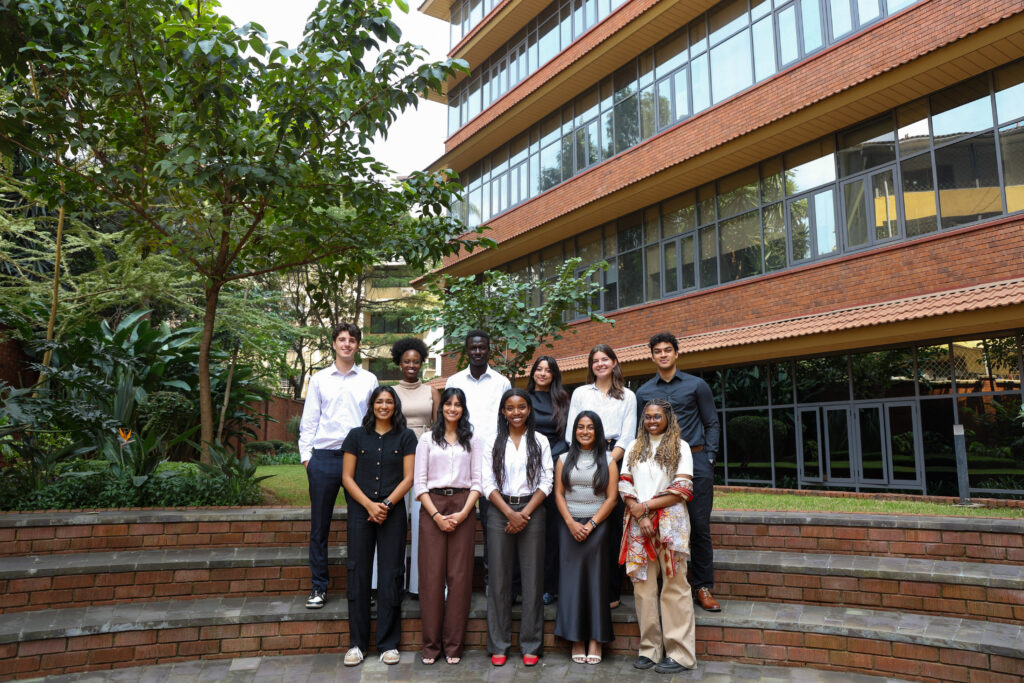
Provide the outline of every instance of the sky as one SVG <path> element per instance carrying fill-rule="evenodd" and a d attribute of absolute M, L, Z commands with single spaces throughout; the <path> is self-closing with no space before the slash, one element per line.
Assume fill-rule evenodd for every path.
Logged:
<path fill-rule="evenodd" d="M 423 169 L 443 154 L 446 129 L 446 107 L 439 103 L 421 99 L 418 109 L 408 111 L 398 119 L 389 132 L 388 138 L 371 146 L 374 156 L 401 174 Z M 251 21 L 261 24 L 267 32 L 270 41 L 284 40 L 293 48 L 300 40 L 307 19 L 317 0 L 220 0 L 221 13 L 231 18 L 237 26 Z M 429 60 L 443 60 L 448 52 L 449 34 L 447 23 L 419 13 L 414 8 L 421 4 L 420 0 L 411 0 L 409 13 L 405 14 L 393 5 L 394 19 L 401 29 L 403 40 L 424 46 L 430 54 Z"/>

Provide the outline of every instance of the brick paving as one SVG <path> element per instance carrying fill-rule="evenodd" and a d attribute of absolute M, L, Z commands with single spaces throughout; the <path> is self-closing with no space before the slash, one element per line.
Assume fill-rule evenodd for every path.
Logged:
<path fill-rule="evenodd" d="M 29 680 L 53 683 L 196 683 L 203 681 L 258 681 L 262 683 L 295 683 L 329 681 L 345 683 L 392 681 L 438 682 L 443 681 L 477 681 L 516 682 L 560 680 L 569 683 L 588 681 L 619 681 L 627 679 L 633 683 L 685 681 L 699 681 L 707 683 L 904 683 L 903 679 L 809 669 L 751 665 L 712 661 L 699 662 L 695 670 L 672 676 L 660 675 L 652 671 L 642 672 L 632 668 L 632 658 L 618 656 L 605 659 L 599 666 L 572 664 L 564 654 L 545 656 L 537 666 L 528 668 L 510 658 L 506 666 L 499 668 L 492 667 L 485 652 L 469 652 L 458 666 L 449 666 L 442 661 L 430 666 L 421 665 L 415 653 L 403 652 L 400 665 L 386 666 L 370 656 L 359 667 L 344 667 L 341 654 L 329 654 L 208 660 L 201 660 L 115 670 L 50 676 Z"/>

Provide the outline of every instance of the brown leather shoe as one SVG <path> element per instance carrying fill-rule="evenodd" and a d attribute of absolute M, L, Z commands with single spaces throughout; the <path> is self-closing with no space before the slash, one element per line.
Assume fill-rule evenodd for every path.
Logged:
<path fill-rule="evenodd" d="M 694 592 L 694 598 L 695 602 L 706 611 L 713 612 L 721 612 L 721 606 L 711 593 L 710 589 L 703 587 Z"/>

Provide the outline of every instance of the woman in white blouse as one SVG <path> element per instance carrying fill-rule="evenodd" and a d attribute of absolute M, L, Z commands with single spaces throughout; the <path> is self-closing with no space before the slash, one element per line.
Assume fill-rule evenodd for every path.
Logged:
<path fill-rule="evenodd" d="M 635 437 L 637 429 L 637 410 L 635 394 L 625 386 L 614 349 L 605 344 L 598 344 L 589 352 L 587 384 L 579 387 L 572 394 L 566 424 L 572 426 L 580 411 L 591 410 L 600 417 L 605 430 L 608 451 L 617 466 L 621 461 L 624 451 L 623 446 Z M 609 544 L 608 560 L 609 598 L 612 609 L 619 605 L 624 571 L 618 560 L 617 542 Z M 609 528 L 608 533 L 611 538 L 620 538 L 625 509 L 621 500 L 608 520 Z M 569 427 L 564 440 L 571 442 L 573 436 Z"/>
<path fill-rule="evenodd" d="M 474 556 L 475 505 L 482 492 L 482 447 L 479 439 L 473 436 L 464 392 L 457 388 L 447 388 L 440 396 L 441 409 L 431 429 L 420 437 L 415 456 L 413 496 L 422 504 L 418 520 L 421 549 L 418 556 L 421 615 L 423 642 L 421 657 L 424 664 L 433 664 L 443 650 L 448 664 L 457 664 L 461 658 L 471 599 Z"/>
<path fill-rule="evenodd" d="M 629 508 L 629 520 L 620 556 L 633 583 L 640 636 L 639 655 L 633 666 L 640 669 L 654 668 L 659 673 L 678 673 L 695 667 L 695 630 L 692 593 L 686 576 L 689 553 L 689 520 L 686 504 L 693 496 L 693 463 L 690 448 L 681 438 L 679 428 L 671 406 L 665 399 L 654 399 L 646 404 L 643 415 L 643 427 L 637 439 L 627 447 L 620 475 L 619 492 Z M 659 594 L 658 573 L 662 574 L 662 586 Z"/>
<path fill-rule="evenodd" d="M 542 600 L 545 533 L 545 509 L 542 502 L 551 491 L 553 482 L 553 465 L 548 440 L 535 432 L 534 419 L 529 396 L 523 389 L 511 388 L 500 399 L 496 436 L 490 447 L 485 449 L 482 478 L 484 493 L 493 506 L 487 517 L 487 547 L 489 571 L 487 626 L 487 646 L 494 666 L 504 666 L 511 644 L 512 577 L 516 557 L 519 561 L 522 583 L 522 611 L 519 642 L 524 664 L 529 667 L 537 664 L 543 644 L 543 604 Z"/>

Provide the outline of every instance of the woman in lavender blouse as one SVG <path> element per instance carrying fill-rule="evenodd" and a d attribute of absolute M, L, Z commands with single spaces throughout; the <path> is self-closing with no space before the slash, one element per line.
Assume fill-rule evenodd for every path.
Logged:
<path fill-rule="evenodd" d="M 440 398 L 440 409 L 431 430 L 420 437 L 415 456 L 413 496 L 422 503 L 419 518 L 420 550 L 418 560 L 421 615 L 423 642 L 421 656 L 423 664 L 433 664 L 443 651 L 448 664 L 457 664 L 461 658 L 471 599 L 474 556 L 475 504 L 481 493 L 482 448 L 479 439 L 473 437 L 464 391 L 457 388 L 446 388 Z"/>

